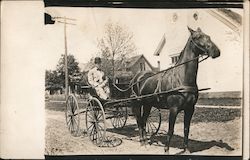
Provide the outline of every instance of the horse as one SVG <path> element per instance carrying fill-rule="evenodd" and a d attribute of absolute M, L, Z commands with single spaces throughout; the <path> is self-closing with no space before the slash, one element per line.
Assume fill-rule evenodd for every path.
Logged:
<path fill-rule="evenodd" d="M 139 134 L 140 140 L 141 145 L 146 145 L 148 142 L 145 129 L 147 119 L 150 113 L 152 106 L 160 108 L 169 109 L 169 126 L 168 131 L 166 137 L 166 142 L 164 148 L 165 153 L 169 155 L 169 148 L 170 142 L 174 132 L 174 127 L 177 115 L 180 111 L 184 111 L 184 140 L 183 153 L 190 153 L 188 146 L 188 139 L 191 119 L 194 112 L 195 107 L 198 97 L 197 75 L 199 60 L 199 58 L 204 56 L 209 57 L 216 58 L 220 56 L 220 51 L 216 44 L 211 40 L 209 36 L 202 32 L 199 26 L 196 31 L 188 27 L 190 35 L 184 48 L 181 52 L 178 60 L 174 67 L 158 74 L 148 71 L 141 72 L 135 75 L 129 84 L 136 84 L 131 87 L 131 92 L 133 96 L 138 96 L 150 94 L 155 93 L 159 93 L 163 91 L 172 91 L 170 90 L 181 88 L 177 93 L 172 93 L 160 96 L 156 96 L 152 98 L 144 99 L 137 101 L 133 103 L 132 111 L 135 116 L 139 130 Z"/>

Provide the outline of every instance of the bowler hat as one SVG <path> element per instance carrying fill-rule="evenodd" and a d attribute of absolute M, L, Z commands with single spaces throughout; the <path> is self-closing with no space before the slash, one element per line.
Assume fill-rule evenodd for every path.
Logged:
<path fill-rule="evenodd" d="M 100 57 L 96 57 L 94 60 L 95 65 L 96 64 L 100 64 L 101 62 L 101 58 Z"/>

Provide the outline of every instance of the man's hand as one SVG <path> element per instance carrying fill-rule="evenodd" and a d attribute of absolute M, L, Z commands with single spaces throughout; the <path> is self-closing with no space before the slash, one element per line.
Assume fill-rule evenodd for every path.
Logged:
<path fill-rule="evenodd" d="M 107 78 L 106 80 L 102 82 L 102 83 L 98 86 L 102 88 L 107 85 L 108 81 Z"/>

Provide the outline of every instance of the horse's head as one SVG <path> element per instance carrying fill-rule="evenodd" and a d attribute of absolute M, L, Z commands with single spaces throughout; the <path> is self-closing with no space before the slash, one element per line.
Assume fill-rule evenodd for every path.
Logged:
<path fill-rule="evenodd" d="M 215 44 L 210 38 L 211 37 L 202 32 L 200 28 L 199 28 L 195 31 L 188 27 L 189 32 L 190 30 L 191 36 L 191 41 L 193 42 L 194 46 L 194 48 L 196 48 L 201 51 L 200 54 L 204 54 L 209 56 L 213 58 L 219 57 L 220 55 L 220 51 L 218 47 Z"/>

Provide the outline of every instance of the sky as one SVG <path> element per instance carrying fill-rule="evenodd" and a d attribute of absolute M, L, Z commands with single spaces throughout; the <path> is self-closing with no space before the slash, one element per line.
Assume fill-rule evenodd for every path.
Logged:
<path fill-rule="evenodd" d="M 104 25 L 109 22 L 116 23 L 120 24 L 126 27 L 129 32 L 133 33 L 134 37 L 134 42 L 137 48 L 137 54 L 143 54 L 149 61 L 153 66 L 157 67 L 157 58 L 153 54 L 156 49 L 159 42 L 164 34 L 166 27 L 166 17 L 171 14 L 165 14 L 171 10 L 163 9 L 138 9 L 94 8 L 85 8 L 81 7 L 77 8 L 69 7 L 47 7 L 44 11 L 55 17 L 64 17 L 73 18 L 77 21 L 67 21 L 77 25 L 67 25 L 67 42 L 68 54 L 73 54 L 79 63 L 85 63 L 89 61 L 91 57 L 98 56 L 97 51 L 97 39 L 102 37 L 104 32 Z M 47 69 L 55 69 L 57 63 L 59 59 L 61 54 L 64 54 L 64 37 L 63 24 L 57 22 L 53 25 L 45 25 L 45 32 L 48 36 L 47 47 L 47 52 L 51 53 L 48 61 L 46 65 Z"/>
<path fill-rule="evenodd" d="M 67 25 L 67 46 L 68 54 L 73 54 L 79 63 L 87 63 L 91 57 L 98 56 L 97 40 L 103 37 L 105 24 L 109 22 L 116 23 L 126 27 L 129 32 L 133 33 L 134 37 L 134 42 L 137 48 L 137 54 L 143 54 L 154 67 L 157 67 L 157 62 L 159 57 L 153 55 L 159 43 L 167 29 L 168 25 L 173 17 L 173 13 L 177 13 L 187 9 L 155 9 L 111 8 L 83 7 L 48 7 L 44 8 L 46 13 L 48 13 L 54 17 L 64 17 L 76 19 L 74 21 L 70 20 L 68 22 L 76 24 L 77 25 Z M 45 50 L 49 56 L 46 65 L 46 69 L 55 69 L 59 59 L 64 52 L 64 24 L 56 22 L 52 25 L 44 25 L 45 29 L 45 33 L 48 40 L 45 40 L 46 49 Z M 233 10 L 237 12 L 241 11 L 236 9 L 237 10 Z"/>

